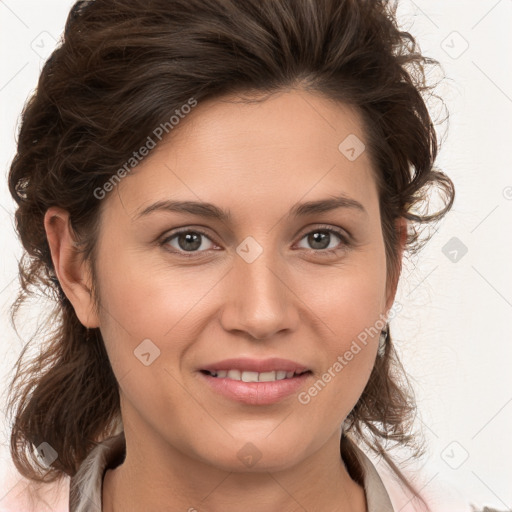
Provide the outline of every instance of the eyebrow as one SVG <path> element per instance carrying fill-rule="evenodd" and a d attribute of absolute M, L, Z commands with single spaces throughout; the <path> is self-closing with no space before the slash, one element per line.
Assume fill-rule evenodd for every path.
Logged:
<path fill-rule="evenodd" d="M 157 211 L 166 211 L 180 213 L 186 213 L 206 218 L 215 219 L 224 222 L 230 222 L 232 218 L 231 210 L 225 210 L 211 203 L 205 202 L 187 201 L 161 200 L 150 205 L 135 215 L 134 220 L 137 220 L 150 214 Z M 342 208 L 358 211 L 366 215 L 367 212 L 362 204 L 354 199 L 344 195 L 340 195 L 325 199 L 301 203 L 294 206 L 289 212 L 288 217 L 301 217 L 309 215 L 322 213 Z"/>

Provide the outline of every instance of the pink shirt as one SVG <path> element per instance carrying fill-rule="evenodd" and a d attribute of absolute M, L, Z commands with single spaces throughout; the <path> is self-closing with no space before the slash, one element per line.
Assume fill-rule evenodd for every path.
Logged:
<path fill-rule="evenodd" d="M 124 434 L 122 433 L 102 441 L 88 455 L 73 478 L 65 477 L 56 484 L 40 486 L 35 502 L 31 501 L 27 490 L 28 486 L 35 490 L 35 485 L 23 478 L 19 474 L 13 475 L 11 483 L 6 486 L 9 490 L 0 495 L 0 512 L 101 512 L 101 496 L 103 479 L 105 471 L 122 463 L 125 453 L 125 445 Z M 419 506 L 411 501 L 408 495 L 390 472 L 374 465 L 370 459 L 349 436 L 350 441 L 358 460 L 359 468 L 363 474 L 363 483 L 369 512 L 423 512 Z M 467 503 L 446 494 L 429 493 L 426 497 L 432 512 L 477 512 L 476 508 L 470 507 Z M 351 463 L 343 458 L 348 470 L 354 469 Z M 494 512 L 494 509 L 486 508 L 480 512 Z"/>

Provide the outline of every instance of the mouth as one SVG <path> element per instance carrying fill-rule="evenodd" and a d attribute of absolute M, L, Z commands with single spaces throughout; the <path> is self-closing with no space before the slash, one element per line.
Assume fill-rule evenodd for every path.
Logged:
<path fill-rule="evenodd" d="M 310 381 L 312 374 L 310 370 L 291 371 L 279 370 L 274 370 L 262 372 L 246 371 L 237 369 L 225 370 L 203 370 L 199 372 L 202 376 L 204 384 L 214 393 L 235 402 L 258 406 L 276 404 L 295 395 Z"/>
<path fill-rule="evenodd" d="M 211 392 L 233 401 L 251 405 L 270 405 L 289 399 L 309 382 L 314 372 L 302 363 L 278 357 L 263 359 L 240 357 L 221 360 L 200 366 L 198 373 L 202 376 L 201 380 Z"/>
<path fill-rule="evenodd" d="M 276 370 L 263 372 L 259 372 L 246 370 L 231 369 L 229 370 L 201 370 L 201 373 L 220 379 L 227 379 L 249 383 L 262 382 L 273 382 L 283 380 L 292 379 L 312 372 L 309 370 L 300 370 L 296 371 Z"/>

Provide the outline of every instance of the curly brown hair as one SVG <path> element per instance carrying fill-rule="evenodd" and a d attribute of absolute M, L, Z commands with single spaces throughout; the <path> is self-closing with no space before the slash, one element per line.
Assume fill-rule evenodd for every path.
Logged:
<path fill-rule="evenodd" d="M 119 392 L 99 328 L 90 330 L 88 343 L 84 343 L 87 333 L 57 280 L 43 223 L 45 212 L 54 205 L 69 211 L 71 225 L 82 245 L 76 247 L 87 261 L 94 263 L 101 203 L 92 191 L 103 185 L 162 122 L 192 97 L 200 101 L 237 93 L 272 93 L 293 86 L 357 108 L 362 118 L 377 181 L 388 276 L 397 277 L 401 271 L 396 220 L 408 219 L 407 250 L 417 252 L 428 237 L 421 237 L 425 225 L 440 220 L 453 205 L 454 187 L 450 178 L 433 166 L 439 149 L 437 137 L 424 94 L 439 99 L 425 80 L 426 68 L 440 63 L 422 55 L 413 36 L 398 27 L 396 5 L 384 0 L 78 0 L 71 9 L 62 40 L 43 67 L 36 90 L 23 109 L 16 154 L 9 169 L 9 189 L 18 206 L 15 215 L 17 233 L 25 250 L 19 265 L 21 290 L 10 310 L 13 324 L 23 302 L 38 292 L 50 297 L 56 307 L 50 314 L 39 353 L 29 358 L 26 344 L 16 364 L 16 372 L 9 389 L 8 410 L 12 411 L 11 455 L 18 470 L 33 481 L 51 482 L 66 475 L 72 476 L 95 444 L 113 433 L 120 424 Z M 346 420 L 348 430 L 386 460 L 407 487 L 420 497 L 386 452 L 383 441 L 413 448 L 415 457 L 422 453 L 422 445 L 412 427 L 416 411 L 415 396 L 389 336 L 384 356 L 378 357 L 364 392 Z M 31 448 L 45 440 L 58 452 L 58 457 L 44 473 Z M 424 207 L 433 188 L 443 197 L 443 207 L 429 215 Z"/>

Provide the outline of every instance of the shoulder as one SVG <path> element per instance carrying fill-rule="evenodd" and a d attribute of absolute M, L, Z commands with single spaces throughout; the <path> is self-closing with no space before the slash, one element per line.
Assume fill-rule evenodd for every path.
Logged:
<path fill-rule="evenodd" d="M 121 432 L 108 438 L 97 444 L 82 463 L 77 472 L 70 480 L 69 499 L 69 508 L 70 512 L 85 512 L 92 502 L 101 510 L 101 498 L 103 477 L 106 470 L 116 466 L 122 462 L 125 456 L 125 441 L 124 432 Z M 87 502 L 84 501 L 84 496 L 87 496 Z"/>
<path fill-rule="evenodd" d="M 420 493 L 429 509 L 422 504 L 412 498 L 411 494 L 399 479 L 385 463 L 368 454 L 375 466 L 389 494 L 394 510 L 402 512 L 498 512 L 483 506 L 475 507 L 456 484 L 444 480 L 438 472 L 429 472 L 427 468 L 406 471 L 400 468 L 403 473 Z"/>
<path fill-rule="evenodd" d="M 92 498 L 93 503 L 101 503 L 101 486 L 104 471 L 109 467 L 116 466 L 125 456 L 125 443 L 124 434 L 120 433 L 97 444 L 84 460 L 73 477 L 65 476 L 53 483 L 39 484 L 25 478 L 15 470 L 5 471 L 2 477 L 0 496 L 0 512 L 78 512 L 89 510 Z M 88 496 L 86 504 L 84 501 L 83 496 Z"/>
<path fill-rule="evenodd" d="M 3 491 L 0 491 L 0 512 L 68 512 L 69 498 L 69 476 L 64 476 L 56 482 L 44 484 L 38 484 L 25 478 L 17 472 L 1 482 Z"/>
<path fill-rule="evenodd" d="M 413 497 L 412 493 L 393 471 L 383 458 L 379 457 L 365 445 L 359 443 L 351 434 L 342 437 L 340 448 L 342 457 L 352 478 L 365 487 L 368 503 L 373 502 L 380 511 L 385 504 L 385 509 L 402 512 L 501 512 L 471 502 L 455 484 L 444 479 L 442 474 L 437 470 L 432 470 L 424 460 L 413 460 L 402 463 L 398 459 L 393 459 L 406 479 L 421 496 L 423 501 Z"/>

